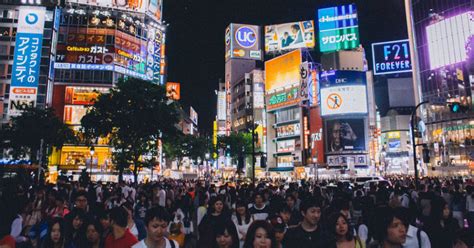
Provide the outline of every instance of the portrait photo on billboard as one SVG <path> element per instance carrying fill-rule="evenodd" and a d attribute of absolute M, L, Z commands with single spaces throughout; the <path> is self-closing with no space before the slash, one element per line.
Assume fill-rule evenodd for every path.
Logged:
<path fill-rule="evenodd" d="M 360 118 L 361 119 L 342 119 L 326 120 L 326 137 L 327 153 L 333 154 L 337 154 L 351 152 L 358 152 L 365 151 L 365 128 L 364 119 Z"/>
<path fill-rule="evenodd" d="M 301 48 L 314 48 L 315 44 L 314 26 L 314 22 L 312 21 L 307 21 L 297 22 L 282 24 L 275 25 L 265 26 L 265 52 L 276 52 L 286 50 Z"/>

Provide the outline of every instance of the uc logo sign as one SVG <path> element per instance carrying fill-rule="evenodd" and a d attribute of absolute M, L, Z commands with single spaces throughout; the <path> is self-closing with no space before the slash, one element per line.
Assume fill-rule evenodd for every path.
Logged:
<path fill-rule="evenodd" d="M 27 24 L 32 25 L 36 24 L 37 23 L 39 18 L 37 14 L 33 13 L 29 13 L 28 15 L 27 13 L 25 20 Z"/>
<path fill-rule="evenodd" d="M 237 43 L 244 48 L 248 48 L 253 47 L 256 43 L 257 39 L 255 31 L 249 27 L 245 26 L 238 28 L 235 34 Z"/>

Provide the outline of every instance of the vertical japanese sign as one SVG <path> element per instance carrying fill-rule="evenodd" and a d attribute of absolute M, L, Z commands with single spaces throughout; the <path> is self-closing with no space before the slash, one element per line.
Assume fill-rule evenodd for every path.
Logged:
<path fill-rule="evenodd" d="M 20 7 L 16 40 L 14 52 L 14 57 L 10 90 L 10 95 L 9 108 L 8 112 L 10 116 L 18 116 L 25 107 L 30 106 L 36 106 L 37 90 L 39 82 L 39 71 L 40 67 L 44 25 L 46 9 L 43 7 L 29 7 Z"/>
<path fill-rule="evenodd" d="M 321 9 L 318 10 L 319 37 L 320 51 L 323 52 L 329 52 L 343 50 L 353 49 L 359 46 L 360 42 L 359 40 L 358 19 L 357 10 L 354 4 L 346 5 Z"/>

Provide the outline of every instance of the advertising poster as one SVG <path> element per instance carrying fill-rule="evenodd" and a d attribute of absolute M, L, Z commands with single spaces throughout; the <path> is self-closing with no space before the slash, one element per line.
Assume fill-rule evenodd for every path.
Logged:
<path fill-rule="evenodd" d="M 273 25 L 265 26 L 265 52 L 280 52 L 286 50 L 296 49 L 301 48 L 308 48 L 312 49 L 315 45 L 315 32 L 314 23 L 311 19 L 310 21 L 306 21 L 289 23 Z"/>
<path fill-rule="evenodd" d="M 265 62 L 265 86 L 266 92 L 283 88 L 292 85 L 298 85 L 300 81 L 300 65 L 302 62 L 302 55 L 300 50 L 298 49 Z"/>
<path fill-rule="evenodd" d="M 336 86 L 324 88 L 321 89 L 321 116 L 325 117 L 334 115 L 357 114 L 366 114 L 368 111 L 367 94 L 366 85 L 346 85 L 344 86 Z"/>
<path fill-rule="evenodd" d="M 93 105 L 95 100 L 97 99 L 100 94 L 104 94 L 109 92 L 109 88 L 89 87 L 66 87 L 65 92 L 65 104 L 74 105 Z"/>
<path fill-rule="evenodd" d="M 314 107 L 310 109 L 310 141 L 311 157 L 313 158 L 317 158 L 317 162 L 319 163 L 323 163 L 324 161 L 324 151 L 323 128 L 323 121 L 320 115 L 320 111 L 318 107 Z"/>
<path fill-rule="evenodd" d="M 64 118 L 63 120 L 65 124 L 70 125 L 80 125 L 81 123 L 81 119 L 84 117 L 87 112 L 87 107 L 80 105 L 76 105 L 74 106 L 64 106 Z"/>
<path fill-rule="evenodd" d="M 253 98 L 254 96 L 253 103 L 254 104 L 253 107 L 256 108 L 264 108 L 264 100 L 265 88 L 264 83 L 254 83 L 254 91 Z"/>
<path fill-rule="evenodd" d="M 169 99 L 176 100 L 174 101 L 180 100 L 180 83 L 172 82 L 167 82 L 166 85 L 166 95 Z"/>
<path fill-rule="evenodd" d="M 319 93 L 320 83 L 319 74 L 317 70 L 312 68 L 309 72 L 308 79 L 308 96 L 309 102 L 311 107 L 316 107 L 319 103 Z"/>
<path fill-rule="evenodd" d="M 319 39 L 320 51 L 323 52 L 331 52 L 341 50 L 347 50 L 356 48 L 360 45 L 359 35 L 357 10 L 355 4 L 351 4 L 349 5 L 345 5 L 321 9 L 318 10 Z"/>
<path fill-rule="evenodd" d="M 35 87 L 11 87 L 10 90 L 10 96 L 9 101 L 8 112 L 9 116 L 16 116 L 21 115 L 21 112 L 27 107 L 33 107 L 36 105 L 37 95 L 37 88 Z"/>
<path fill-rule="evenodd" d="M 148 0 L 149 2 L 148 9 L 147 7 L 147 12 L 152 15 L 160 22 L 162 21 L 162 7 L 163 1 L 161 0 Z"/>
<path fill-rule="evenodd" d="M 113 8 L 128 11 L 134 11 L 142 13 L 146 13 L 145 12 L 149 6 L 148 0 L 67 0 L 66 2 L 70 3 L 87 4 L 96 6 L 100 7 Z"/>
<path fill-rule="evenodd" d="M 409 41 L 407 38 L 406 40 L 388 41 L 389 42 L 374 43 L 372 44 L 373 70 L 375 75 L 392 74 L 396 73 L 411 72 L 412 70 L 411 59 L 409 47 Z"/>
<path fill-rule="evenodd" d="M 346 119 L 326 120 L 326 149 L 328 154 L 341 154 L 355 152 L 362 152 L 366 150 L 365 133 L 365 129 L 364 118 L 358 119 Z"/>
<path fill-rule="evenodd" d="M 292 152 L 295 151 L 295 140 L 293 139 L 291 140 L 289 140 L 277 141 L 277 152 L 282 153 L 288 152 Z"/>
<path fill-rule="evenodd" d="M 330 86 L 344 84 L 357 84 L 366 85 L 367 79 L 366 80 L 367 77 L 365 72 L 357 71 L 335 70 L 331 70 L 333 71 L 324 71 L 320 73 L 320 83 L 321 87 L 325 87 Z"/>
<path fill-rule="evenodd" d="M 299 136 L 300 134 L 300 124 L 298 123 L 294 124 L 291 124 L 277 127 L 276 129 L 277 137 L 280 138 L 288 137 L 293 136 Z"/>
<path fill-rule="evenodd" d="M 236 24 L 232 23 L 225 31 L 226 55 L 226 59 L 231 58 L 236 58 L 256 60 L 262 60 L 262 56 L 260 36 L 260 28 L 259 26 L 243 24 Z"/>

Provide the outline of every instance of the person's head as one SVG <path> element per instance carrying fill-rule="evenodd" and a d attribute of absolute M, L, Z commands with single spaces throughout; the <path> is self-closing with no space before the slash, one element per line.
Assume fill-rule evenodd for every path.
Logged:
<path fill-rule="evenodd" d="M 48 229 L 48 233 L 47 238 L 49 245 L 59 244 L 64 243 L 65 235 L 65 226 L 62 218 L 54 218 L 49 224 Z"/>
<path fill-rule="evenodd" d="M 215 196 L 217 197 L 212 197 L 209 202 L 209 207 L 210 213 L 219 214 L 220 214 L 223 212 L 224 208 L 224 201 L 222 197 L 220 196 Z"/>
<path fill-rule="evenodd" d="M 258 192 L 256 193 L 255 193 L 254 197 L 254 201 L 255 205 L 261 207 L 264 203 L 264 195 L 262 193 Z"/>
<path fill-rule="evenodd" d="M 291 26 L 291 32 L 294 34 L 296 34 L 300 29 L 299 25 L 297 24 L 295 24 Z"/>
<path fill-rule="evenodd" d="M 239 216 L 243 216 L 247 214 L 248 210 L 248 206 L 244 201 L 240 201 L 240 200 L 236 202 L 236 208 L 235 206 L 236 215 Z"/>
<path fill-rule="evenodd" d="M 373 229 L 373 238 L 381 243 L 387 243 L 393 245 L 401 245 L 405 242 L 407 234 L 407 226 L 402 222 L 403 217 L 399 215 L 400 213 L 391 208 L 387 207 L 380 207 L 375 210 L 373 227 L 368 227 Z"/>
<path fill-rule="evenodd" d="M 261 220 L 257 220 L 252 223 L 248 229 L 246 239 L 244 244 L 244 248 L 267 248 L 276 247 L 276 243 L 275 234 L 273 228 L 269 222 Z"/>
<path fill-rule="evenodd" d="M 348 220 L 345 215 L 339 212 L 338 212 L 331 214 L 328 220 L 328 225 L 327 229 L 337 240 L 342 239 L 349 240 L 349 241 L 353 239 L 353 234 L 351 228 L 349 228 L 349 224 Z"/>
<path fill-rule="evenodd" d="M 165 208 L 161 206 L 158 206 L 147 210 L 145 217 L 145 225 L 147 233 L 147 238 L 155 242 L 159 242 L 165 237 L 167 230 L 168 225 L 171 219 L 171 216 Z"/>
<path fill-rule="evenodd" d="M 282 242 L 285 235 L 287 226 L 286 225 L 281 216 L 276 216 L 272 218 L 269 221 L 273 228 L 275 232 L 275 238 L 278 243 L 280 243 Z"/>
<path fill-rule="evenodd" d="M 114 208 L 110 210 L 110 215 L 109 213 L 110 219 L 110 223 L 112 228 L 119 228 L 124 229 L 127 227 L 128 221 L 128 212 L 122 207 L 114 207 Z"/>
<path fill-rule="evenodd" d="M 292 194 L 288 194 L 288 196 L 287 194 L 285 198 L 286 204 L 287 206 L 292 209 L 292 207 L 293 209 L 296 203 L 296 199 L 294 195 Z"/>
<path fill-rule="evenodd" d="M 95 244 L 100 243 L 103 232 L 103 228 L 99 221 L 95 221 L 94 222 L 88 223 L 86 227 L 86 235 L 87 241 L 91 244 Z"/>
<path fill-rule="evenodd" d="M 104 231 L 110 228 L 110 222 L 109 213 L 105 211 L 103 211 L 98 215 L 98 219 Z"/>
<path fill-rule="evenodd" d="M 285 39 L 288 38 L 289 34 L 288 32 L 284 32 L 283 36 Z"/>
<path fill-rule="evenodd" d="M 128 214 L 128 218 L 133 218 L 133 206 L 130 202 L 126 201 L 128 202 L 123 203 L 121 206 L 126 210 Z"/>
<path fill-rule="evenodd" d="M 88 203 L 87 196 L 85 191 L 78 191 L 75 196 L 75 204 L 76 208 L 83 209 L 85 212 L 87 209 Z"/>
<path fill-rule="evenodd" d="M 332 141 L 334 144 L 335 145 L 340 145 L 341 129 L 341 123 L 336 121 L 333 125 L 332 128 Z"/>
<path fill-rule="evenodd" d="M 59 196 L 55 198 L 55 205 L 58 207 L 63 207 L 65 202 L 63 197 L 61 196 Z"/>
<path fill-rule="evenodd" d="M 85 212 L 81 209 L 74 209 L 70 214 L 70 219 L 72 222 L 70 223 L 73 230 L 77 231 L 78 230 L 83 226 L 85 218 Z"/>
<path fill-rule="evenodd" d="M 218 221 L 215 226 L 214 233 L 215 238 L 214 239 L 215 244 L 214 247 L 223 248 L 234 248 L 239 247 L 239 240 L 236 228 L 233 222 L 229 220 L 225 220 L 227 221 Z"/>
<path fill-rule="evenodd" d="M 300 208 L 301 213 L 303 217 L 303 221 L 310 225 L 316 225 L 318 224 L 321 217 L 321 208 L 322 204 L 321 203 L 318 199 L 312 197 L 304 199 L 301 203 Z"/>
<path fill-rule="evenodd" d="M 146 203 L 147 199 L 146 195 L 145 194 L 141 194 L 140 197 L 140 202 L 145 203 Z"/>
<path fill-rule="evenodd" d="M 287 206 L 282 206 L 278 211 L 278 215 L 282 218 L 283 222 L 287 224 L 290 221 L 291 217 L 291 209 Z"/>

